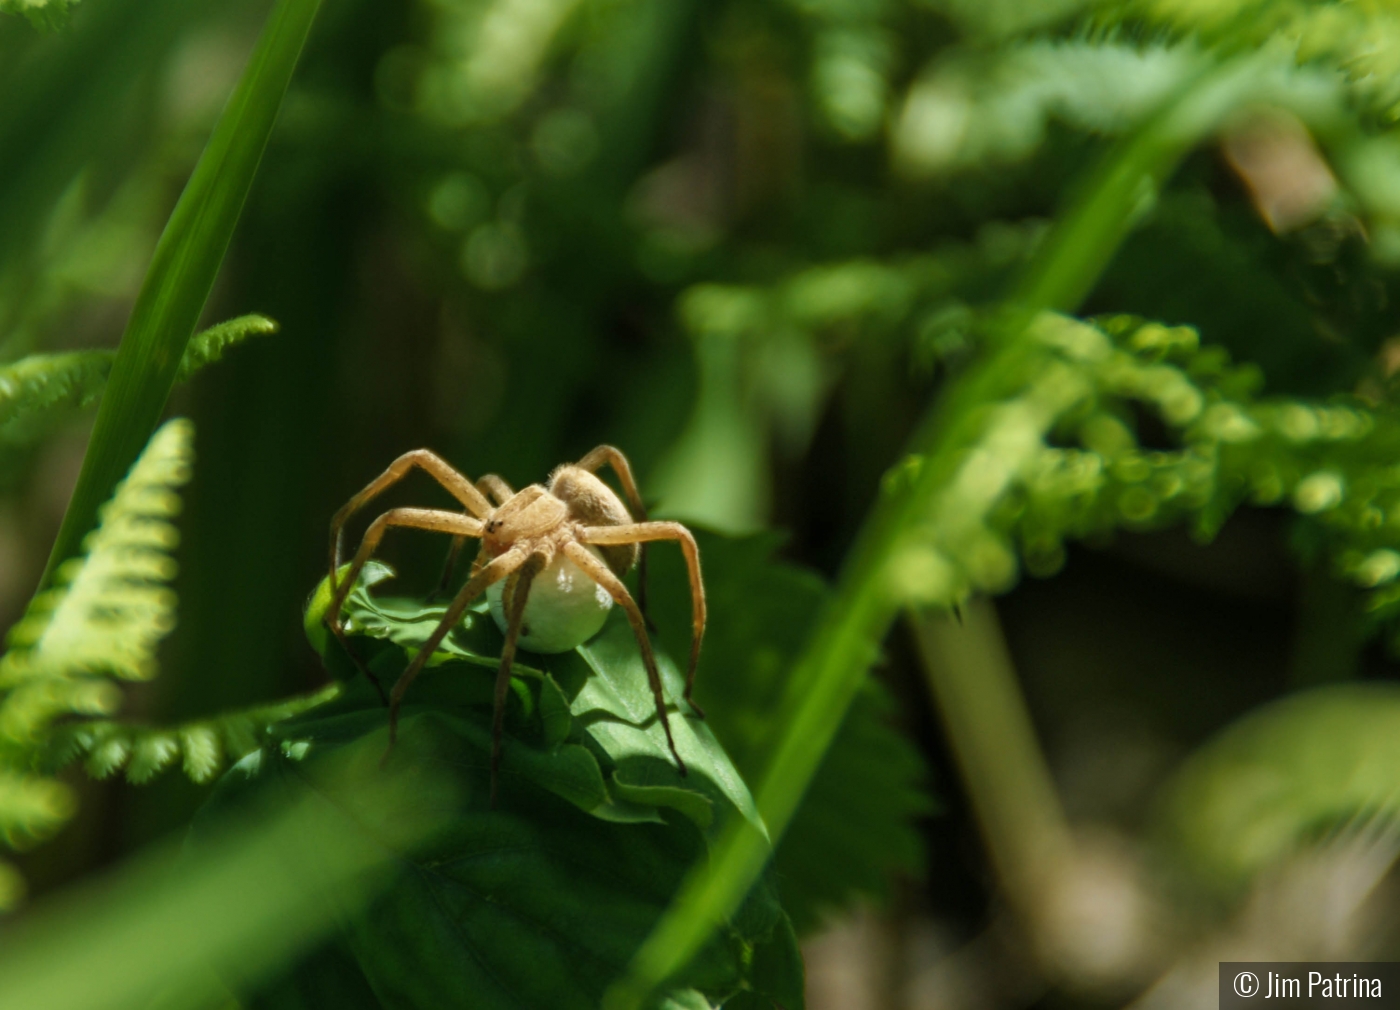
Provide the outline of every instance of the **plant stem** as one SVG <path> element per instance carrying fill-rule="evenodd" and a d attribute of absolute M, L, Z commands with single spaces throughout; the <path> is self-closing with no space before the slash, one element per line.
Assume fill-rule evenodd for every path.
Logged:
<path fill-rule="evenodd" d="M 48 585 L 58 564 L 80 552 L 83 538 L 96 525 L 98 510 L 139 454 L 162 414 L 184 353 L 217 275 L 309 30 L 321 0 L 277 0 L 245 69 L 161 236 L 117 352 L 76 486 L 40 584 Z"/>
<path fill-rule="evenodd" d="M 1004 890 L 1013 907 L 1037 935 L 1056 881 L 1063 878 L 1073 850 L 1072 838 L 1001 634 L 993 605 L 987 599 L 975 599 L 963 607 L 963 623 L 954 623 L 945 612 L 921 610 L 909 614 L 927 677 L 981 830 Z"/>
<path fill-rule="evenodd" d="M 1014 309 L 982 360 L 928 410 L 910 442 L 910 453 L 923 459 L 916 478 L 902 487 L 887 487 L 864 523 L 833 594 L 791 676 L 777 721 L 782 731 L 757 791 L 758 808 L 776 845 L 801 800 L 902 602 L 889 576 L 888 565 L 960 463 L 962 450 L 973 440 L 983 420 L 975 408 L 1007 396 L 1005 375 L 1013 373 L 1026 323 L 1042 310 L 1072 311 L 1090 291 L 1120 243 L 1184 155 L 1209 131 L 1258 62 L 1252 56 L 1214 66 L 1189 82 L 1136 132 L 1112 147 L 1040 249 L 1007 302 Z M 772 853 L 757 832 L 736 817 L 717 842 L 708 865 L 695 868 L 623 977 L 605 996 L 605 1010 L 633 1010 L 695 955 L 719 922 L 735 911 Z"/>

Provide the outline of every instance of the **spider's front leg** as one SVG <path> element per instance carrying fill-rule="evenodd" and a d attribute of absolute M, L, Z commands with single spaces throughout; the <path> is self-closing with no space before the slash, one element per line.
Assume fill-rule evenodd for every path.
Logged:
<path fill-rule="evenodd" d="M 447 556 L 438 584 L 425 600 L 430 603 L 446 592 L 451 580 L 459 557 L 466 540 L 462 537 L 454 537 Z M 486 474 L 476 482 L 476 487 L 483 495 L 487 495 L 496 502 L 497 506 L 504 505 L 515 493 L 508 483 L 496 474 Z M 480 563 L 473 566 L 472 575 L 479 569 Z"/>
<path fill-rule="evenodd" d="M 428 660 L 452 628 L 459 622 L 469 606 L 487 587 L 518 569 L 529 558 L 525 547 L 514 547 L 487 563 L 464 585 L 447 609 L 443 617 L 396 682 L 390 695 L 389 708 L 389 744 L 380 763 L 386 762 L 396 741 L 398 715 L 403 697 Z"/>
<path fill-rule="evenodd" d="M 364 664 L 347 639 L 340 617 L 341 610 L 362 569 L 377 548 L 385 533 L 391 527 L 405 527 L 452 534 L 456 537 L 481 536 L 483 523 L 477 519 L 446 511 L 410 508 L 399 508 L 386 511 L 370 525 L 343 580 L 337 579 L 338 564 L 330 573 L 332 596 L 324 618 L 325 622 L 352 660 L 379 692 L 382 700 L 387 700 L 377 679 Z"/>
<path fill-rule="evenodd" d="M 512 664 L 521 630 L 525 608 L 532 582 L 544 565 L 544 558 L 535 554 L 507 579 L 503 594 L 507 619 L 507 627 L 493 695 L 492 744 L 490 768 L 490 808 L 495 809 L 502 748 L 505 709 L 509 688 Z"/>
<path fill-rule="evenodd" d="M 424 470 L 460 502 L 475 517 L 484 517 L 492 510 L 489 501 L 467 478 L 434 453 L 424 448 L 403 454 L 397 459 L 377 478 L 355 495 L 333 516 L 330 527 L 329 566 L 332 583 L 340 563 L 341 545 L 344 527 L 350 518 L 369 501 L 400 480 L 416 467 Z"/>

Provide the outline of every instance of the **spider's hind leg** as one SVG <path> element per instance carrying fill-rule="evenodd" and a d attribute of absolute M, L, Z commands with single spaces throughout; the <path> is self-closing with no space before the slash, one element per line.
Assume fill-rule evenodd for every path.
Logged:
<path fill-rule="evenodd" d="M 618 478 L 635 522 L 642 523 L 647 521 L 647 512 L 629 462 L 624 454 L 614 446 L 603 444 L 590 451 L 575 464 L 579 468 L 594 474 L 604 466 L 610 466 Z M 636 602 L 649 632 L 656 633 L 657 629 L 648 612 L 648 587 L 647 545 L 641 542 L 638 557 L 638 576 Z"/>
<path fill-rule="evenodd" d="M 608 593 L 625 612 L 638 643 L 655 701 L 657 713 L 679 773 L 683 776 L 688 774 L 687 768 L 677 749 L 669 722 L 662 683 L 654 654 L 639 607 L 622 582 L 611 569 L 577 541 L 565 544 L 564 552 L 571 560 Z"/>
<path fill-rule="evenodd" d="M 660 521 L 633 524 L 626 526 L 596 526 L 583 529 L 580 535 L 580 542 L 599 546 L 630 543 L 643 544 L 654 541 L 671 540 L 678 542 L 686 562 L 692 601 L 692 632 L 691 649 L 687 670 L 684 697 L 696 717 L 703 719 L 704 713 L 692 698 L 696 671 L 706 622 L 707 607 L 700 564 L 699 550 L 692 533 L 678 522 Z"/>

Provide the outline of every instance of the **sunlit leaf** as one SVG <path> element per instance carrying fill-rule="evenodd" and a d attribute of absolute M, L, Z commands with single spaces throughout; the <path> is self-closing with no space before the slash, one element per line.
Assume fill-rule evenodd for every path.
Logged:
<path fill-rule="evenodd" d="M 345 921 L 342 938 L 254 1001 L 253 1006 L 292 1007 L 327 986 L 365 991 L 328 967 L 353 957 L 368 988 L 385 1006 L 592 1007 L 627 962 L 691 864 L 706 852 L 706 817 L 753 816 L 747 791 L 704 725 L 686 729 L 689 718 L 672 714 L 678 745 L 692 767 L 686 778 L 678 775 L 656 725 L 648 688 L 632 689 L 635 657 L 608 636 L 564 657 L 521 656 L 521 690 L 511 694 L 498 806 L 489 808 L 490 690 L 495 664 L 482 654 L 500 637 L 488 615 L 476 612 L 438 660 L 426 668 L 405 699 L 398 743 L 387 759 L 388 770 L 441 769 L 455 788 L 446 829 L 426 845 L 399 853 L 400 880 L 366 915 Z M 381 749 L 387 744 L 386 714 L 376 692 L 362 678 L 348 682 L 337 700 L 278 726 L 284 747 L 265 750 L 264 775 L 339 803 L 314 770 L 317 757 L 362 739 Z M 735 921 L 678 981 L 708 993 L 672 996 L 678 1006 L 709 1006 L 746 985 L 755 949 L 778 946 L 781 984 L 791 987 L 801 964 L 772 889 L 760 885 Z M 440 608 L 371 598 L 361 583 L 347 608 L 352 646 L 382 676 L 408 661 L 402 644 L 423 640 Z M 565 736 L 556 702 L 538 699 L 572 696 Z M 619 786 L 625 772 L 645 786 Z M 644 698 L 649 706 L 640 717 L 630 709 Z M 624 621 L 608 625 L 630 634 Z"/>
<path fill-rule="evenodd" d="M 915 822 L 934 806 L 927 789 L 927 770 L 915 747 L 892 724 L 892 703 L 884 687 L 872 679 L 857 697 L 776 853 L 775 868 L 783 901 L 800 932 L 812 929 L 826 914 L 847 906 L 858 896 L 876 897 L 886 894 L 891 876 L 919 874 L 925 857 Z M 709 624 L 697 679 L 696 695 L 718 737 L 746 775 L 757 771 L 772 733 L 772 715 L 787 672 L 828 591 L 815 573 L 778 561 L 773 555 L 781 540 L 773 534 L 734 539 L 699 532 L 709 606 Z M 681 555 L 663 548 L 651 550 L 650 598 L 659 636 L 672 651 L 688 644 L 690 608 Z"/>
<path fill-rule="evenodd" d="M 518 653 L 514 668 L 519 690 L 512 696 L 532 708 L 548 708 L 549 720 L 537 728 L 541 740 L 558 740 L 554 754 L 570 754 L 563 741 L 586 742 L 587 748 L 606 762 L 601 773 L 610 784 L 611 800 L 600 796 L 595 804 L 611 818 L 615 802 L 682 810 L 704 829 L 715 825 L 714 806 L 735 811 L 762 829 L 748 789 L 704 721 L 670 707 L 670 728 L 689 773 L 682 777 L 674 763 L 631 629 L 618 607 L 598 636 L 572 652 L 554 655 Z M 405 649 L 417 649 L 431 635 L 447 606 L 371 594 L 370 585 L 381 585 L 391 574 L 385 565 L 370 566 L 348 598 L 344 613 L 352 645 L 381 680 L 393 681 L 407 662 Z M 444 641 L 428 669 L 458 672 L 458 699 L 489 706 L 502 638 L 482 603 Z M 332 646 L 316 618 L 329 601 L 324 582 L 314 595 L 305 624 L 312 641 L 325 650 L 328 664 L 348 675 L 353 672 L 338 646 Z M 679 699 L 685 680 L 664 650 L 656 656 L 669 699 Z M 556 695 L 567 700 L 574 727 L 565 732 Z M 533 752 L 507 744 L 505 755 L 508 765 L 515 751 L 523 761 Z M 428 688 L 416 683 L 408 698 L 421 697 Z M 537 703 L 548 677 L 547 704 Z"/>

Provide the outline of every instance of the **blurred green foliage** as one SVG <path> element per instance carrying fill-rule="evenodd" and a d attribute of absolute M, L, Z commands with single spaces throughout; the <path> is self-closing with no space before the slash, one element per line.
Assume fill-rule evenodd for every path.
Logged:
<path fill-rule="evenodd" d="M 1286 513 L 1302 563 L 1295 655 L 1339 657 L 1325 676 L 1392 675 L 1365 637 L 1395 641 L 1400 599 L 1396 272 L 1400 262 L 1400 80 L 1395 13 L 1374 3 L 898 0 L 409 0 L 327 6 L 287 87 L 314 4 L 0 0 L 0 621 L 13 625 L 0 666 L 0 838 L 18 850 L 67 830 L 99 841 L 42 847 L 19 862 L 40 894 L 187 825 L 226 762 L 240 762 L 197 825 L 195 851 L 236 833 L 213 813 L 265 790 L 340 801 L 356 788 L 307 769 L 383 731 L 383 711 L 310 615 L 308 650 L 296 618 L 323 572 L 329 515 L 402 450 L 428 444 L 474 478 L 493 471 L 520 487 L 603 441 L 627 451 L 655 514 L 696 525 L 712 609 L 697 693 L 710 722 L 677 718 L 694 778 L 674 774 L 623 622 L 561 658 L 522 656 L 512 698 L 504 810 L 483 805 L 484 712 L 501 636 L 479 614 L 446 642 L 407 706 L 399 763 L 446 768 L 443 822 L 393 849 L 394 893 L 344 884 L 368 865 L 356 855 L 325 887 L 356 896 L 332 914 L 296 887 L 274 896 L 253 885 L 281 828 L 248 829 L 257 854 L 202 892 L 194 869 L 144 914 L 166 941 L 182 895 L 259 891 L 260 903 L 225 941 L 186 944 L 256 1006 L 429 1005 L 473 984 L 474 959 L 532 992 L 499 1005 L 593 1005 L 642 949 L 634 995 L 682 1007 L 796 1005 L 794 937 L 865 897 L 918 905 L 916 876 L 980 887 L 979 871 L 924 830 L 939 747 L 906 643 L 888 631 L 898 610 L 1012 591 L 1024 571 L 1073 589 L 1078 540 L 1120 566 L 1154 531 L 1183 525 L 1199 543 Z M 1279 858 L 1393 802 L 1388 691 L 1348 685 L 1258 711 L 1192 756 L 1158 805 L 1157 844 L 1218 894 L 1237 895 Z M 354 597 L 355 642 L 390 680 L 443 609 L 426 602 L 445 544 L 400 536 L 384 552 L 404 580 L 389 598 L 375 565 Z M 1043 632 L 1018 654 L 1042 716 L 1097 697 L 1071 678 L 1035 680 L 1043 656 L 1062 650 L 1065 670 L 1110 665 L 1122 628 Z M 1220 689 L 1179 661 L 1182 696 L 1229 695 L 1219 723 L 1317 676 L 1264 669 L 1262 659 Z M 651 613 L 663 652 L 686 653 L 689 603 L 679 557 L 652 550 Z M 298 964 L 281 963 L 247 939 L 295 905 L 307 914 Z M 1154 716 L 1142 674 L 1120 662 L 1100 682 Z M 92 532 L 93 517 L 166 408 L 193 418 L 160 429 Z M 0 965 L 0 987 L 59 963 L 56 926 L 25 967 Z M 217 985 L 178 979 L 168 1005 L 211 1005 Z M 1181 751 L 1215 727 L 1181 714 L 1163 731 Z M 443 502 L 425 480 L 385 496 L 385 506 Z M 79 493 L 66 513 L 84 438 L 110 374 Z M 123 897 L 90 904 L 92 921 L 119 923 L 137 907 Z M 55 561 L 86 545 L 31 602 L 64 515 Z M 1209 561 L 1161 557 L 1202 594 Z M 97 789 L 63 764 L 102 779 L 123 770 L 143 791 Z M 1143 602 L 1142 625 L 1168 630 L 1184 610 Z M 577 924 L 554 937 L 528 924 L 549 913 Z M 517 861 L 474 863 L 464 854 L 494 845 Z M 173 530 L 196 430 L 199 462 Z M 18 902 L 22 877 L 7 866 L 0 897 Z M 199 315 L 233 320 L 189 338 Z M 450 907 L 457 937 L 423 910 Z M 509 927 L 519 945 L 469 938 Z M 1246 806 L 1222 800 L 1268 778 Z M 374 923 L 409 923 L 385 943 Z"/>

